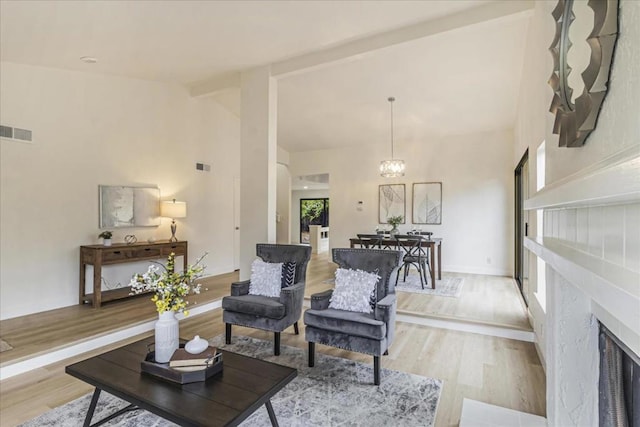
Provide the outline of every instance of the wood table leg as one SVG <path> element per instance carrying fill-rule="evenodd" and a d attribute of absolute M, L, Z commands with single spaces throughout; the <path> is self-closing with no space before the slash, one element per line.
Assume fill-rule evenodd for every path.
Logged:
<path fill-rule="evenodd" d="M 183 271 L 185 271 L 186 272 L 188 268 L 188 252 L 187 254 L 188 249 L 185 247 L 183 258 Z"/>
<path fill-rule="evenodd" d="M 441 240 L 438 244 L 438 253 L 437 257 L 438 261 L 438 279 L 440 280 L 442 279 L 441 274 L 442 270 L 441 263 L 441 249 L 442 243 Z"/>
<path fill-rule="evenodd" d="M 276 416 L 271 403 L 268 399 L 265 403 L 265 404 L 270 420 L 273 427 L 278 427 L 279 425 L 277 421 Z"/>
<path fill-rule="evenodd" d="M 85 295 L 86 273 L 86 265 L 82 259 L 80 260 L 79 281 L 79 305 L 83 305 L 85 301 Z"/>
<path fill-rule="evenodd" d="M 93 278 L 93 308 L 101 308 L 101 283 L 102 275 L 101 277 L 102 269 L 102 260 L 100 256 L 96 256 L 96 258 L 93 264 L 94 271 Z"/>
<path fill-rule="evenodd" d="M 435 289 L 435 261 L 434 263 L 435 255 L 435 243 L 429 245 L 430 255 L 431 260 L 430 265 L 430 272 L 432 284 L 432 289 Z"/>

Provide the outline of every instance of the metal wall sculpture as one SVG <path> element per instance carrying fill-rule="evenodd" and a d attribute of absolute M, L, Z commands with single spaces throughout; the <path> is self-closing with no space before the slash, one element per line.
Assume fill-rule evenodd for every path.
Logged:
<path fill-rule="evenodd" d="M 599 112 L 606 94 L 610 69 L 618 31 L 618 0 L 589 0 L 588 5 L 593 11 L 593 24 L 587 14 L 581 13 L 576 15 L 574 8 L 583 6 L 584 2 L 569 0 L 559 0 L 552 14 L 556 22 L 556 33 L 550 49 L 554 60 L 554 69 L 549 82 L 555 93 L 549 110 L 556 115 L 553 132 L 559 135 L 559 147 L 579 147 L 584 145 L 586 139 L 595 128 Z M 570 59 L 578 43 L 585 45 L 583 56 L 586 60 L 584 70 L 581 74 L 582 82 L 578 85 L 572 85 L 571 80 L 576 81 L 574 76 L 570 76 L 573 68 Z M 587 26 L 588 33 L 586 44 L 581 40 L 571 40 L 570 29 L 575 26 L 577 28 L 578 21 Z M 573 92 L 579 93 L 583 85 L 580 96 L 574 97 Z M 576 68 L 573 72 L 580 72 Z"/>

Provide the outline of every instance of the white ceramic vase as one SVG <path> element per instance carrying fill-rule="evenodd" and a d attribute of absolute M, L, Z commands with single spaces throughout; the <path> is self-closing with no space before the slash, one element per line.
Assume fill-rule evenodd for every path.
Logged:
<path fill-rule="evenodd" d="M 103 239 L 103 245 L 106 246 L 111 246 L 112 242 L 112 241 L 109 237 L 109 239 L 104 238 L 106 239 Z"/>
<path fill-rule="evenodd" d="M 159 314 L 159 318 L 155 325 L 155 361 L 158 363 L 168 363 L 174 352 L 179 346 L 179 322 L 175 316 L 175 312 L 170 310 Z"/>

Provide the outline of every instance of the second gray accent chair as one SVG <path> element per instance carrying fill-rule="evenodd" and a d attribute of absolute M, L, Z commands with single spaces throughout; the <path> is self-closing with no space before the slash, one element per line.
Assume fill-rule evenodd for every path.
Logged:
<path fill-rule="evenodd" d="M 231 343 L 232 325 L 237 325 L 255 328 L 274 332 L 274 355 L 280 355 L 280 333 L 293 324 L 296 335 L 299 333 L 297 322 L 301 316 L 304 296 L 307 266 L 311 255 L 311 247 L 300 245 L 268 244 L 256 244 L 256 255 L 266 263 L 296 262 L 294 284 L 281 289 L 280 297 L 269 297 L 249 294 L 250 280 L 231 283 L 231 296 L 224 297 L 222 301 L 223 315 L 223 320 L 225 324 L 225 339 L 227 344 Z"/>
<path fill-rule="evenodd" d="M 315 347 L 316 343 L 371 355 L 374 357 L 374 384 L 380 385 L 380 356 L 387 354 L 395 334 L 396 304 L 395 283 L 402 256 L 401 252 L 393 250 L 336 248 L 332 250 L 333 260 L 341 268 L 362 270 L 368 272 L 375 272 L 381 277 L 376 286 L 376 303 L 372 313 L 362 313 L 328 308 L 333 289 L 311 295 L 311 308 L 304 312 L 305 339 L 308 343 L 308 365 L 313 368 L 315 361 Z"/>

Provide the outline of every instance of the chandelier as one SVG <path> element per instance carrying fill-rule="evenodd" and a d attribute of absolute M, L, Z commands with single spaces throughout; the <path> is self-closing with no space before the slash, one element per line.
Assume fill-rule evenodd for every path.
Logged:
<path fill-rule="evenodd" d="M 391 159 L 381 161 L 380 166 L 380 173 L 382 177 L 389 178 L 404 176 L 405 166 L 404 160 L 394 159 L 393 138 L 393 103 L 396 99 L 393 97 L 389 97 L 388 100 L 390 104 L 391 114 Z"/>

